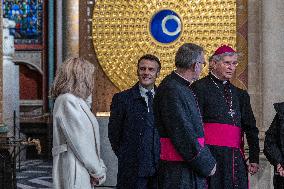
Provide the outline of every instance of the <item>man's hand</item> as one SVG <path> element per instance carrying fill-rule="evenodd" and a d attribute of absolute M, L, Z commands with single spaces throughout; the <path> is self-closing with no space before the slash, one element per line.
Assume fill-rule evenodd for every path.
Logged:
<path fill-rule="evenodd" d="M 284 168 L 280 165 L 282 164 L 278 164 L 276 168 L 277 171 L 281 177 L 284 177 Z"/>
<path fill-rule="evenodd" d="M 255 163 L 249 163 L 248 166 L 248 172 L 252 175 L 253 175 L 259 171 L 259 164 Z"/>
<path fill-rule="evenodd" d="M 216 165 L 215 163 L 214 167 L 211 172 L 209 176 L 211 176 L 215 174 L 216 170 Z"/>

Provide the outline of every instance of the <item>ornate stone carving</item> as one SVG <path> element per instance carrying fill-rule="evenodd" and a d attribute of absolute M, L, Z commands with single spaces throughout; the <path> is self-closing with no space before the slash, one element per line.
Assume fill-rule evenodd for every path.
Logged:
<path fill-rule="evenodd" d="M 16 63 L 25 63 L 30 64 L 37 68 L 37 69 L 42 75 L 43 70 L 42 59 L 42 52 L 38 51 L 16 51 L 13 57 L 13 61 Z"/>

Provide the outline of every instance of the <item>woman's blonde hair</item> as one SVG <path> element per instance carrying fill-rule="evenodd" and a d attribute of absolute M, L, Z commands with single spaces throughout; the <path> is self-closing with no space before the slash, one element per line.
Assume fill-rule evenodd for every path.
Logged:
<path fill-rule="evenodd" d="M 52 86 L 50 90 L 50 95 L 53 99 L 57 97 L 61 94 L 70 93 L 78 97 L 85 99 L 91 94 L 94 87 L 94 74 L 95 68 L 93 64 L 82 58 L 78 57 L 73 57 L 69 58 L 62 64 L 57 73 Z"/>

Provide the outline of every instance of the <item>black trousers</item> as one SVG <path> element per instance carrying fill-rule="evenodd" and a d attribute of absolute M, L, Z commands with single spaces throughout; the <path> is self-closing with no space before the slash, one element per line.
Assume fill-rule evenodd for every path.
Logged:
<path fill-rule="evenodd" d="M 273 181 L 274 189 L 284 189 L 284 177 L 282 177 L 278 175 L 274 175 Z"/>
<path fill-rule="evenodd" d="M 158 187 L 157 176 L 152 176 L 150 177 L 138 177 L 137 181 L 137 185 L 136 188 L 139 189 L 158 189 Z"/>
<path fill-rule="evenodd" d="M 119 183 L 118 182 L 117 189 L 158 189 L 158 184 L 157 175 L 155 174 L 154 176 L 144 177 L 136 177 L 134 182 L 132 182 L 129 180 L 131 182 L 127 182 Z"/>

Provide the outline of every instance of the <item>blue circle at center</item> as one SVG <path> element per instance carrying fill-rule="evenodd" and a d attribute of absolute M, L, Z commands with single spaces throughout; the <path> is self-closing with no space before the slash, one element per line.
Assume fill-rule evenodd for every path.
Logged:
<path fill-rule="evenodd" d="M 170 43 L 174 41 L 180 36 L 182 29 L 182 23 L 180 18 L 174 11 L 170 10 L 166 9 L 168 10 L 162 10 L 155 14 L 152 19 L 150 25 L 150 30 L 152 37 L 158 41 L 158 42 L 165 43 L 165 44 Z"/>

